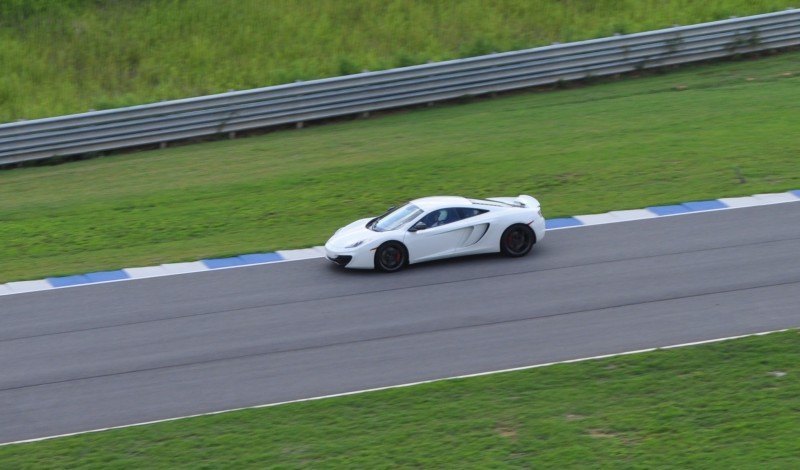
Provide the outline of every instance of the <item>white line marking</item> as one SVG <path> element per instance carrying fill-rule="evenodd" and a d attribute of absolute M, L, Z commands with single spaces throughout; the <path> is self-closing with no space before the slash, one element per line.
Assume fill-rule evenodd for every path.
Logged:
<path fill-rule="evenodd" d="M 305 248 L 307 249 L 281 250 L 275 252 L 282 257 L 287 261 L 302 260 L 302 259 L 319 258 L 323 256 L 316 249 L 312 248 Z"/>
<path fill-rule="evenodd" d="M 654 218 L 659 217 L 646 209 L 635 209 L 631 210 L 612 211 L 608 213 L 614 216 L 621 221 L 625 221 L 645 219 Z"/>
<path fill-rule="evenodd" d="M 205 264 L 200 261 L 196 261 L 192 262 L 173 263 L 165 264 L 160 265 L 167 273 L 174 274 L 182 274 L 206 271 L 210 269 Z"/>
<path fill-rule="evenodd" d="M 797 202 L 800 198 L 789 192 L 783 193 L 757 194 L 752 196 L 759 200 L 764 201 L 768 204 L 780 203 L 785 202 Z"/>
<path fill-rule="evenodd" d="M 759 206 L 768 204 L 763 200 L 750 196 L 746 197 L 722 198 L 718 200 L 727 205 L 731 208 L 737 208 Z"/>
<path fill-rule="evenodd" d="M 49 284 L 46 280 L 42 279 L 43 280 L 22 281 L 10 282 L 5 285 L 11 290 L 11 294 L 25 293 L 30 292 L 34 292 L 44 290 L 48 290 L 53 289 L 53 286 Z"/>
<path fill-rule="evenodd" d="M 621 222 L 622 220 L 610 213 L 603 213 L 599 214 L 593 214 L 572 216 L 579 221 L 584 225 L 592 225 L 608 223 L 612 223 Z"/>
<path fill-rule="evenodd" d="M 150 266 L 146 267 L 142 267 L 126 268 L 122 270 L 132 279 L 137 279 L 153 277 L 159 277 L 164 275 L 169 274 L 162 266 Z"/>
<path fill-rule="evenodd" d="M 123 425 L 29 439 L 0 443 L 0 447 L 10 445 L 36 442 L 59 438 L 106 431 L 161 423 L 246 410 L 266 408 L 295 403 L 306 402 L 362 394 L 379 391 L 402 388 L 431 383 L 485 376 L 552 366 L 553 365 L 575 363 L 643 353 L 656 351 L 660 349 L 673 349 L 726 341 L 795 330 L 800 328 L 786 328 L 784 329 L 774 330 L 684 343 L 629 351 L 531 365 L 455 376 L 373 388 L 306 398 L 224 410 Z"/>

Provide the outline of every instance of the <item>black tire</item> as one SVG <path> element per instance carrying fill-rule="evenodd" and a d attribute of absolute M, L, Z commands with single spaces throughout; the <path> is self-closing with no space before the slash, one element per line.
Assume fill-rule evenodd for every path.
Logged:
<path fill-rule="evenodd" d="M 503 233 L 500 240 L 500 251 L 505 255 L 511 257 L 521 257 L 528 254 L 536 241 L 535 233 L 528 225 L 522 224 L 516 224 L 507 228 Z"/>
<path fill-rule="evenodd" d="M 408 260 L 407 251 L 402 243 L 394 241 L 384 242 L 376 251 L 375 256 L 375 269 L 385 272 L 395 272 L 400 270 L 407 264 Z"/>

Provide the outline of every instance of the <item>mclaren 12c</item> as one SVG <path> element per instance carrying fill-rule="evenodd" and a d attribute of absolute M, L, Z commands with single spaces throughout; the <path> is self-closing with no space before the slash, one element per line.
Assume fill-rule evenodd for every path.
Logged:
<path fill-rule="evenodd" d="M 531 196 L 521 195 L 517 197 L 497 197 L 482 199 L 448 196 L 425 197 L 411 201 L 404 205 L 391 208 L 381 216 L 358 220 L 336 231 L 325 245 L 327 258 L 337 264 L 348 268 L 373 269 L 388 272 L 398 271 L 408 264 L 459 256 L 497 252 L 512 257 L 525 256 L 536 243 L 542 240 L 545 234 L 545 221 L 538 200 Z"/>

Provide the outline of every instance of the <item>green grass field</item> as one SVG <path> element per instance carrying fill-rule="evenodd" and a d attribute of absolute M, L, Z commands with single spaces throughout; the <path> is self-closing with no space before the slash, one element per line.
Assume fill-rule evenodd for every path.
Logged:
<path fill-rule="evenodd" d="M 799 468 L 800 460 L 797 445 L 800 404 L 800 331 L 792 331 L 704 345 L 465 379 L 454 380 L 338 398 L 241 411 L 0 448 L 0 468 L 30 468 L 432 468 Z"/>
<path fill-rule="evenodd" d="M 206 94 L 408 65 L 567 41 L 627 33 L 778 10 L 799 5 L 798 0 L 718 0 L 710 3 L 687 0 L 464 0 L 312 0 L 149 0 L 135 1 L 61 0 L 4 0 L 0 2 L 0 122 L 82 112 Z"/>
<path fill-rule="evenodd" d="M 357 218 L 382 212 L 389 205 L 430 194 L 464 194 L 478 197 L 530 193 L 541 199 L 547 217 L 554 217 L 800 188 L 799 139 L 800 53 L 792 52 L 767 58 L 701 66 L 670 73 L 555 92 L 536 92 L 398 113 L 377 118 L 274 133 L 250 138 L 178 147 L 44 167 L 24 168 L 0 172 L 0 282 L 322 244 L 335 229 Z"/>

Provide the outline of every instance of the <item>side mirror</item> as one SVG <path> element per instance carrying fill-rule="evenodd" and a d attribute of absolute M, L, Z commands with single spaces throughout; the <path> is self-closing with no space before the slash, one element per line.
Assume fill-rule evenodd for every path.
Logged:
<path fill-rule="evenodd" d="M 427 229 L 429 227 L 422 221 L 418 221 L 415 225 L 411 227 L 410 232 L 415 232 L 421 230 Z"/>
<path fill-rule="evenodd" d="M 392 206 L 390 207 L 386 210 L 386 214 L 387 213 L 391 212 L 396 209 L 396 206 Z"/>

